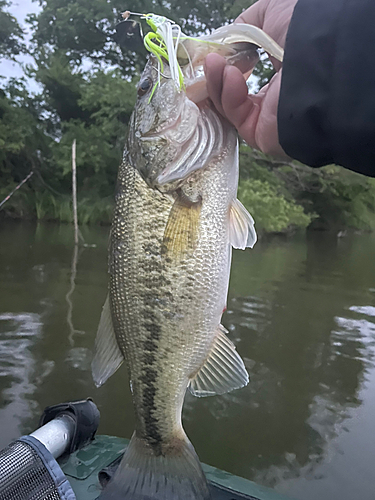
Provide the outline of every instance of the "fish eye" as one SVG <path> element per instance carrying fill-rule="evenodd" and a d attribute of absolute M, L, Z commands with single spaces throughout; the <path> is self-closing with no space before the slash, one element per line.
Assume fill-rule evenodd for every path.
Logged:
<path fill-rule="evenodd" d="M 146 94 L 149 89 L 151 88 L 152 82 L 150 78 L 148 77 L 147 77 L 139 83 L 137 92 L 140 97 Z"/>

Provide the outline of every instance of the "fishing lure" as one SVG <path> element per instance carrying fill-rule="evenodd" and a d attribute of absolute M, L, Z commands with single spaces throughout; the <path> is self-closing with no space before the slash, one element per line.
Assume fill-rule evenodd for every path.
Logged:
<path fill-rule="evenodd" d="M 280 61 L 283 59 L 283 49 L 263 31 L 255 26 L 243 24 L 235 24 L 224 26 L 216 30 L 209 35 L 203 35 L 198 38 L 185 35 L 178 24 L 164 16 L 157 15 L 152 13 L 144 14 L 127 11 L 121 16 L 126 20 L 131 16 L 139 17 L 145 21 L 151 29 L 143 38 L 145 49 L 157 58 L 159 77 L 150 94 L 149 101 L 150 102 L 156 89 L 160 84 L 164 71 L 164 65 L 163 60 L 168 63 L 171 78 L 179 91 L 186 90 L 182 66 L 179 61 L 184 60 L 184 67 L 188 64 L 191 69 L 191 73 L 194 74 L 193 64 L 188 50 L 185 45 L 185 41 L 207 45 L 207 51 L 219 51 L 223 48 L 227 48 L 236 43 L 243 42 L 254 44 L 261 48 Z M 184 57 L 180 58 L 182 49 Z"/>
<path fill-rule="evenodd" d="M 185 90 L 184 78 L 180 64 L 178 63 L 177 52 L 181 36 L 187 38 L 182 32 L 180 26 L 169 19 L 165 17 L 150 13 L 148 14 L 143 14 L 127 11 L 121 16 L 126 20 L 131 16 L 137 16 L 145 20 L 151 29 L 144 37 L 143 42 L 146 50 L 155 56 L 158 62 L 158 68 L 159 78 L 152 90 L 149 100 L 151 100 L 156 88 L 160 85 L 161 77 L 164 71 L 163 59 L 168 63 L 170 71 L 170 77 L 175 83 L 178 90 Z"/>

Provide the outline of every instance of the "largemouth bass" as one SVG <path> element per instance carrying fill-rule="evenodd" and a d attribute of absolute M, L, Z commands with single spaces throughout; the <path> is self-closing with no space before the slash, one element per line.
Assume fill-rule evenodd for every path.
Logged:
<path fill-rule="evenodd" d="M 136 420 L 136 428 L 117 472 L 100 497 L 104 499 L 148 499 L 201 500 L 210 498 L 208 487 L 197 456 L 182 427 L 181 412 L 187 387 L 196 397 L 220 394 L 245 386 L 249 379 L 243 362 L 220 322 L 226 304 L 232 248 L 252 247 L 256 240 L 253 219 L 236 198 L 238 179 L 238 143 L 236 130 L 212 109 L 207 99 L 198 106 L 189 99 L 184 91 L 177 89 L 166 62 L 161 75 L 157 58 L 151 55 L 138 85 L 138 99 L 131 120 L 127 145 L 119 171 L 116 203 L 110 239 L 109 271 L 110 275 L 110 292 L 103 309 L 96 342 L 96 353 L 93 363 L 93 376 L 97 385 L 101 385 L 126 359 L 128 367 Z"/>

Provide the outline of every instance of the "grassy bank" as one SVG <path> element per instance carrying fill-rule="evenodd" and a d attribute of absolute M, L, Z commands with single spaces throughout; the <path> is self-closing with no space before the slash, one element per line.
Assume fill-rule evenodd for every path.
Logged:
<path fill-rule="evenodd" d="M 7 202 L 0 214 L 2 217 L 18 219 L 33 220 L 53 221 L 61 223 L 69 223 L 73 221 L 72 200 L 71 195 L 56 195 L 48 191 L 37 191 L 29 188 L 16 194 Z M 113 207 L 113 196 L 109 196 L 104 198 L 84 197 L 78 200 L 77 210 L 78 218 L 79 225 L 92 224 L 98 224 L 107 225 L 111 223 Z M 0 199 L 3 194 L 4 190 L 0 190 Z"/>

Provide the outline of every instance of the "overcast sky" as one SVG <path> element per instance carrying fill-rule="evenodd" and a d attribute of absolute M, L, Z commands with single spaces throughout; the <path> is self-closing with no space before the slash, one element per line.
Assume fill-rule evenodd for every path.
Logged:
<path fill-rule="evenodd" d="M 22 28 L 26 31 L 26 41 L 30 36 L 28 28 L 25 22 L 26 15 L 30 13 L 35 13 L 40 10 L 39 3 L 28 0 L 12 0 L 12 4 L 9 9 L 9 10 L 17 19 Z M 19 64 L 6 60 L 2 60 L 0 63 L 0 75 L 8 77 L 20 77 L 24 74 Z M 20 56 L 16 59 L 21 63 L 32 63 L 33 59 L 28 56 Z M 34 90 L 34 85 L 31 85 L 31 89 Z"/>

